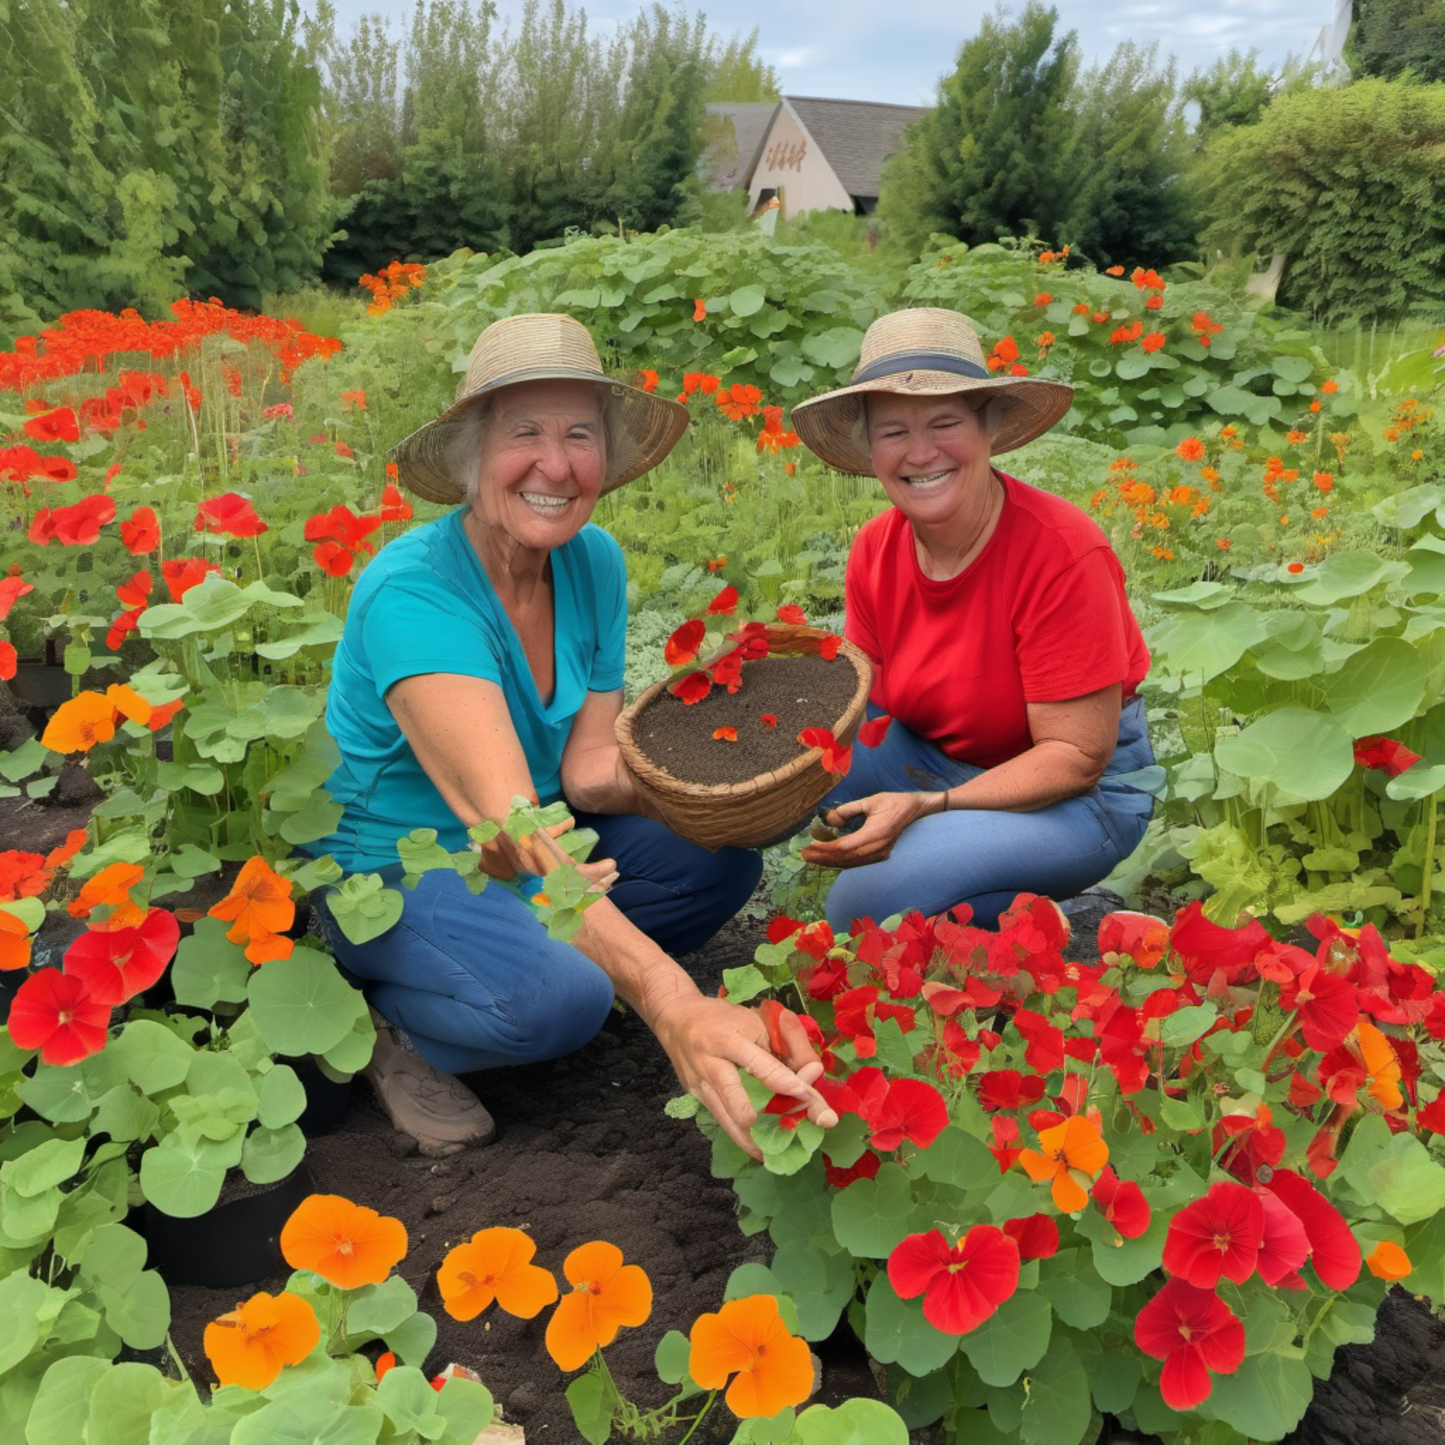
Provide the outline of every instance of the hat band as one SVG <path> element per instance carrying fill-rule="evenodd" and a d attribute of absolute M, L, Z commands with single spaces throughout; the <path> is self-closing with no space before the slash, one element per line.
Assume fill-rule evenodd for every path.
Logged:
<path fill-rule="evenodd" d="M 905 372 L 920 370 L 941 372 L 985 380 L 990 376 L 987 369 L 971 361 L 950 353 L 922 352 L 894 353 L 872 363 L 855 374 L 851 384 L 856 385 Z"/>

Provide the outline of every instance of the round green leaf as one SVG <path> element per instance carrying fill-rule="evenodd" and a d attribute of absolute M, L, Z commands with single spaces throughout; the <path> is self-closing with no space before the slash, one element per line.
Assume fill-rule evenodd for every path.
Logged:
<path fill-rule="evenodd" d="M 299 1164 L 305 1152 L 305 1136 L 295 1123 L 288 1123 L 278 1128 L 255 1128 L 247 1135 L 242 1149 L 241 1166 L 247 1178 L 253 1183 L 262 1184 L 272 1183 L 289 1175 Z"/>
<path fill-rule="evenodd" d="M 764 287 L 754 284 L 738 288 L 732 292 L 728 298 L 728 304 L 731 311 L 739 317 L 748 317 L 759 311 L 765 303 L 766 293 Z"/>
<path fill-rule="evenodd" d="M 958 1350 L 960 1337 L 937 1329 L 923 1317 L 921 1299 L 903 1300 L 895 1292 L 885 1272 L 879 1271 L 870 1285 L 865 1307 L 864 1344 L 872 1357 L 884 1363 L 899 1363 L 912 1376 L 921 1377 L 941 1368 Z"/>
<path fill-rule="evenodd" d="M 35 1196 L 68 1180 L 78 1169 L 85 1152 L 86 1140 L 82 1137 L 72 1140 L 50 1139 L 30 1149 L 18 1158 L 9 1160 L 0 1166 L 0 1181 L 22 1196 Z"/>
<path fill-rule="evenodd" d="M 1426 666 L 1417 648 L 1402 639 L 1385 637 L 1376 639 L 1350 656 L 1339 670 L 1326 679 L 1328 707 L 1355 738 L 1386 732 L 1414 718 L 1425 694 Z"/>
<path fill-rule="evenodd" d="M 908 1176 L 900 1166 L 890 1163 L 882 1166 L 874 1179 L 860 1179 L 834 1196 L 831 1206 L 834 1233 L 840 1245 L 858 1257 L 885 1259 L 913 1228 L 914 1202 Z"/>
<path fill-rule="evenodd" d="M 960 1346 L 985 1384 L 1001 1387 L 1013 1384 L 1025 1371 L 1033 1368 L 1046 1353 L 1052 1332 L 1053 1310 L 1048 1300 L 1034 1291 L 1020 1290 L 1003 1303 L 995 1314 L 960 1339 Z"/>
<path fill-rule="evenodd" d="M 1265 715 L 1234 736 L 1220 738 L 1214 752 L 1220 766 L 1241 777 L 1268 782 L 1294 799 L 1309 801 L 1327 798 L 1348 778 L 1354 766 L 1353 741 L 1349 732 L 1335 717 L 1307 709 L 1289 706 Z"/>
<path fill-rule="evenodd" d="M 85 1355 L 60 1358 L 47 1369 L 42 1379 L 25 1427 L 25 1445 L 73 1445 L 84 1439 L 92 1392 L 112 1367 L 110 1360 Z"/>
<path fill-rule="evenodd" d="M 258 1034 L 275 1053 L 286 1055 L 324 1054 L 351 1032 L 360 994 L 341 976 L 331 958 L 314 950 L 297 948 L 290 959 L 273 961 L 256 969 L 249 988 L 250 1009 Z"/>
<path fill-rule="evenodd" d="M 123 1067 L 127 1078 L 143 1094 L 151 1095 L 175 1087 L 185 1079 L 196 1056 L 195 1048 L 155 1020 L 137 1019 L 128 1023 L 110 1047 L 112 1055 Z"/>
<path fill-rule="evenodd" d="M 255 1080 L 257 1098 L 257 1121 L 265 1128 L 278 1129 L 297 1120 L 307 1106 L 305 1089 L 293 1068 L 288 1065 L 278 1063 Z"/>
<path fill-rule="evenodd" d="M 796 1438 L 804 1445 L 907 1445 L 909 1434 L 907 1427 L 896 1411 L 880 1401 L 857 1397 L 846 1400 L 835 1408 L 817 1404 L 803 1411 L 795 1421 Z"/>
<path fill-rule="evenodd" d="M 198 1216 L 216 1204 L 225 1175 L 236 1151 L 227 1144 L 197 1138 L 189 1140 L 173 1134 L 162 1143 L 146 1151 L 141 1160 L 139 1180 L 146 1198 L 164 1213 L 183 1218 Z"/>
<path fill-rule="evenodd" d="M 171 980 L 177 1003 L 202 1008 L 213 1008 L 217 1002 L 239 1002 L 243 1000 L 252 969 L 242 946 L 226 940 L 227 925 L 222 920 L 206 918 L 197 923 L 191 936 L 181 942 L 171 966 Z"/>

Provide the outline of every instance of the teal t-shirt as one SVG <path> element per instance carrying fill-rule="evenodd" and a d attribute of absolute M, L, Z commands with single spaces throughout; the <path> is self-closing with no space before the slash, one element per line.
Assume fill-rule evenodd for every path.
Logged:
<path fill-rule="evenodd" d="M 424 771 L 384 701 L 388 688 L 406 677 L 434 672 L 481 677 L 501 686 L 539 798 L 544 804 L 561 797 L 560 764 L 571 726 L 589 691 L 609 692 L 623 685 L 627 603 L 625 567 L 617 542 L 590 523 L 551 556 L 555 603 L 555 686 L 550 702 L 540 699 L 521 644 L 462 526 L 464 507 L 390 542 L 361 573 L 351 597 L 343 636 L 335 652 L 325 720 L 343 758 L 325 786 L 345 811 L 335 834 L 307 845 L 312 854 L 329 853 L 348 871 L 367 871 L 399 862 L 395 842 L 415 828 L 435 828 L 440 844 L 453 852 L 467 845 L 465 830 Z"/>

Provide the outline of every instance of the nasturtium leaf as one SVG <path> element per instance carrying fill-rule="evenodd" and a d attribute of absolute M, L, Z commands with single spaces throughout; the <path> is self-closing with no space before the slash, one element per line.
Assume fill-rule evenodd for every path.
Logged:
<path fill-rule="evenodd" d="M 605 1445 L 611 1434 L 612 1410 L 608 1391 L 599 1377 L 589 1372 L 578 1377 L 569 1384 L 565 1392 L 578 1431 L 590 1445 Z"/>
<path fill-rule="evenodd" d="M 413 1366 L 398 1365 L 384 1374 L 377 1387 L 375 1400 L 385 1414 L 393 1430 L 402 1433 L 416 1430 L 420 1422 L 434 1411 L 437 1392 L 433 1390 L 427 1378 L 420 1369 Z"/>
<path fill-rule="evenodd" d="M 688 1337 L 674 1328 L 666 1332 L 656 1347 L 654 1361 L 659 1378 L 667 1385 L 677 1385 L 687 1378 L 691 1345 Z"/>
<path fill-rule="evenodd" d="M 492 1419 L 494 1412 L 494 1398 L 484 1385 L 462 1378 L 452 1378 L 447 1380 L 436 1397 L 435 1409 L 446 1421 L 446 1441 L 467 1442 L 478 1440 Z"/>
<path fill-rule="evenodd" d="M 417 1297 L 415 1291 L 400 1275 L 394 1274 L 378 1285 L 368 1286 L 353 1293 L 347 1315 L 348 1338 L 355 1340 L 384 1335 L 401 1324 L 417 1311 Z"/>
<path fill-rule="evenodd" d="M 1219 738 L 1214 749 L 1220 766 L 1242 777 L 1268 782 L 1295 800 L 1312 801 L 1330 797 L 1354 769 L 1353 740 L 1347 730 L 1335 717 L 1306 708 L 1287 707 L 1266 714 L 1235 735 Z"/>
<path fill-rule="evenodd" d="M 126 1077 L 144 1094 L 151 1095 L 174 1087 L 186 1079 L 196 1055 L 194 1048 L 163 1025 L 151 1019 L 131 1019 L 108 1049 L 124 1067 Z"/>
<path fill-rule="evenodd" d="M 39 1341 L 42 1329 L 41 1314 L 53 1291 L 41 1281 L 33 1278 L 22 1270 L 0 1278 L 0 1376 L 9 1371 L 26 1358 Z"/>
<path fill-rule="evenodd" d="M 328 894 L 327 907 L 337 925 L 352 944 L 363 944 L 378 937 L 396 924 L 402 916 L 404 900 L 399 890 L 387 888 L 377 874 L 347 875 L 339 887 Z"/>
<path fill-rule="evenodd" d="M 1386 526 L 1404 531 L 1413 529 L 1445 500 L 1445 490 L 1434 484 L 1424 484 L 1388 496 L 1371 508 L 1371 514 Z"/>
<path fill-rule="evenodd" d="M 1409 573 L 1409 563 L 1385 560 L 1374 551 L 1331 552 L 1306 582 L 1293 588 L 1293 598 L 1312 606 L 1332 606 L 1341 601 L 1364 594 L 1385 583 L 1398 581 Z"/>
<path fill-rule="evenodd" d="M 921 1299 L 903 1300 L 895 1292 L 885 1271 L 880 1271 L 869 1286 L 865 1310 L 864 1344 L 872 1357 L 883 1363 L 897 1363 L 914 1376 L 921 1377 L 941 1368 L 958 1350 L 960 1337 L 937 1329 L 923 1316 Z"/>
<path fill-rule="evenodd" d="M 854 1292 L 855 1280 L 852 1256 L 836 1250 L 829 1251 L 814 1243 L 798 1240 L 779 1246 L 773 1257 L 772 1270 L 782 1289 L 790 1295 L 797 1305 L 799 1333 L 808 1340 L 821 1340 L 831 1334 Z"/>
<path fill-rule="evenodd" d="M 241 1155 L 241 1167 L 247 1179 L 256 1184 L 273 1183 L 288 1176 L 300 1163 L 305 1151 L 306 1139 L 299 1126 L 293 1122 L 274 1128 L 254 1128 L 247 1134 Z"/>
<path fill-rule="evenodd" d="M 170 969 L 172 986 L 178 1003 L 200 1008 L 213 1008 L 217 1002 L 235 1003 L 244 1000 L 253 965 L 246 959 L 243 945 L 230 942 L 226 937 L 228 925 L 219 919 L 205 918 L 198 921 L 189 937 L 182 939 Z"/>
<path fill-rule="evenodd" d="M 306 1108 L 306 1090 L 291 1065 L 278 1063 L 259 1075 L 255 1083 L 257 1098 L 257 1121 L 262 1127 L 276 1129 L 296 1121 Z"/>
<path fill-rule="evenodd" d="M 1061 1323 L 1080 1330 L 1093 1330 L 1109 1317 L 1113 1296 L 1113 1288 L 1100 1278 L 1094 1268 L 1091 1250 L 1068 1248 L 1059 1251 L 1051 1258 L 1040 1260 L 1038 1290 L 1052 1305 Z"/>
<path fill-rule="evenodd" d="M 96 1103 L 110 1088 L 124 1080 L 123 1070 L 112 1056 L 112 1050 L 106 1049 L 74 1066 L 56 1066 L 37 1064 L 34 1075 L 18 1084 L 18 1092 L 22 1100 L 44 1118 L 56 1123 L 75 1122 L 89 1118 Z"/>
<path fill-rule="evenodd" d="M 82 1137 L 71 1140 L 51 1139 L 34 1146 L 17 1158 L 10 1159 L 0 1165 L 0 1181 L 20 1195 L 27 1197 L 37 1195 L 65 1182 L 77 1171 L 85 1154 L 86 1139 Z"/>
<path fill-rule="evenodd" d="M 1235 596 L 1235 589 L 1225 583 L 1217 581 L 1198 580 L 1185 587 L 1151 594 L 1154 601 L 1174 606 L 1188 606 L 1204 610 L 1213 610 L 1230 601 Z"/>
<path fill-rule="evenodd" d="M 315 950 L 298 947 L 290 958 L 265 964 L 255 971 L 249 987 L 250 1010 L 260 1037 L 277 1053 L 289 1056 L 326 1053 L 352 1031 L 359 994 L 340 974 L 332 958 Z"/>
<path fill-rule="evenodd" d="M 131 1349 L 152 1350 L 163 1344 L 170 1329 L 171 1317 L 170 1294 L 165 1282 L 156 1271 L 146 1271 L 137 1275 L 130 1285 L 123 1290 L 109 1284 L 101 1285 L 96 1292 L 104 1311 L 105 1322 Z"/>
<path fill-rule="evenodd" d="M 1136 1352 L 1106 1347 L 1097 1334 L 1089 1334 L 1081 1337 L 1073 1337 L 1073 1344 L 1089 1377 L 1094 1405 L 1102 1412 L 1120 1415 L 1131 1406 L 1142 1378 L 1142 1361 Z"/>
<path fill-rule="evenodd" d="M 762 285 L 750 284 L 736 289 L 728 296 L 728 304 L 731 311 L 739 317 L 748 317 L 759 311 L 766 302 L 766 293 Z"/>
<path fill-rule="evenodd" d="M 1431 1157 L 1425 1146 L 1411 1134 L 1400 1134 L 1391 1138 L 1388 1155 L 1368 1169 L 1368 1177 L 1374 1198 L 1382 1208 L 1401 1224 L 1414 1224 L 1427 1220 L 1445 1208 L 1445 1169 Z"/>
<path fill-rule="evenodd" d="M 288 842 L 298 846 L 308 844 L 329 836 L 337 830 L 344 811 L 340 805 L 332 801 L 329 794 L 323 789 L 314 794 L 306 803 L 285 817 L 279 828 L 280 835 Z M 272 810 L 267 817 L 275 816 Z"/>
<path fill-rule="evenodd" d="M 840 1245 L 857 1257 L 885 1259 L 903 1238 L 917 1227 L 911 1185 L 908 1176 L 899 1165 L 888 1163 L 881 1166 L 875 1179 L 860 1179 L 834 1195 L 831 1205 L 833 1231 Z"/>
<path fill-rule="evenodd" d="M 1262 1353 L 1246 1357 L 1236 1372 L 1213 1375 L 1213 1387 L 1208 1401 L 1211 1413 L 1250 1439 L 1278 1440 L 1290 1432 L 1303 1416 L 1313 1395 L 1314 1381 L 1304 1360 L 1278 1353 Z"/>
<path fill-rule="evenodd" d="M 131 1445 L 150 1438 L 150 1419 L 156 1409 L 173 1393 L 179 1391 L 193 1392 L 194 1387 L 167 1380 L 154 1367 L 133 1362 L 114 1364 L 108 1373 L 97 1381 L 89 1400 L 89 1412 L 85 1437 L 88 1445 Z"/>
<path fill-rule="evenodd" d="M 1386 782 L 1386 793 L 1392 800 L 1409 801 L 1420 799 L 1445 789 L 1445 764 L 1422 766 L 1418 764 Z"/>
<path fill-rule="evenodd" d="M 960 1339 L 960 1347 L 985 1384 L 1001 1387 L 1011 1385 L 1026 1371 L 1038 1364 L 1047 1350 L 1053 1327 L 1053 1310 L 1050 1302 L 1039 1293 L 1021 1289 L 1004 1302 L 995 1314 Z"/>
<path fill-rule="evenodd" d="M 340 619 L 329 613 L 322 612 L 304 615 L 297 630 L 280 639 L 255 644 L 254 650 L 258 655 L 270 660 L 281 660 L 292 656 L 303 647 L 333 644 L 341 637 L 342 623 Z"/>
<path fill-rule="evenodd" d="M 1062 1331 L 1055 1331 L 1046 1354 L 1030 1372 L 1029 1388 L 1023 1405 L 1020 1434 L 1023 1445 L 1076 1445 L 1085 1437 L 1092 1418 L 1092 1402 L 1088 1376 L 1069 1336 Z"/>
<path fill-rule="evenodd" d="M 1110 1285 L 1119 1286 L 1136 1283 L 1160 1267 L 1169 1220 L 1154 1208 L 1149 1229 L 1136 1239 L 1122 1238 L 1101 1212 L 1090 1207 L 1077 1219 L 1075 1227 L 1091 1241 L 1094 1266 L 1100 1277 Z"/>
<path fill-rule="evenodd" d="M 1193 611 L 1166 617 L 1149 630 L 1149 643 L 1161 672 L 1176 676 L 1195 677 L 1206 682 L 1233 667 L 1247 651 L 1266 638 L 1267 632 L 1264 615 L 1242 602 L 1231 602 L 1210 612 Z"/>
<path fill-rule="evenodd" d="M 1415 717 L 1425 694 L 1426 666 L 1418 649 L 1400 638 L 1378 637 L 1348 658 L 1341 668 L 1327 679 L 1327 706 L 1354 738 L 1390 731 Z"/>
<path fill-rule="evenodd" d="M 42 1378 L 25 1427 L 25 1445 L 73 1445 L 85 1439 L 85 1428 L 90 1408 L 90 1396 L 102 1377 L 113 1367 L 110 1360 L 87 1355 L 77 1355 L 59 1358 L 47 1368 Z"/>
<path fill-rule="evenodd" d="M 216 1142 L 200 1138 L 173 1134 L 142 1154 L 139 1175 L 140 1184 L 145 1197 L 163 1212 L 183 1219 L 198 1216 L 216 1204 L 227 1169 L 240 1160 L 240 1140 Z"/>
<path fill-rule="evenodd" d="M 1181 1048 L 1193 1043 L 1213 1026 L 1219 1015 L 1218 1010 L 1212 1003 L 1183 1007 L 1159 1020 L 1160 1040 L 1166 1047 Z"/>
<path fill-rule="evenodd" d="M 880 1401 L 854 1396 L 836 1407 L 813 1405 L 797 1416 L 794 1427 L 796 1440 L 802 1445 L 908 1445 L 909 1435 L 907 1427 L 894 1411 Z"/>

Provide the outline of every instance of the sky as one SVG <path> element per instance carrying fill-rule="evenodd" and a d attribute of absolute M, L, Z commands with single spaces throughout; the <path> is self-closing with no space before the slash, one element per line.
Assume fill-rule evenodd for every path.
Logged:
<path fill-rule="evenodd" d="M 690 0 L 688 13 L 703 10 L 718 33 L 746 35 L 756 26 L 761 57 L 780 74 L 783 94 L 928 105 L 934 101 L 939 78 L 953 70 L 960 44 L 975 34 L 994 0 L 740 0 L 709 6 L 705 0 Z M 1076 30 L 1085 61 L 1105 61 L 1121 41 L 1158 42 L 1160 54 L 1176 56 L 1182 76 L 1209 65 L 1232 49 L 1257 49 L 1262 66 L 1276 72 L 1291 55 L 1302 59 L 1335 16 L 1341 0 L 1122 0 L 1106 7 L 1095 0 L 1051 0 L 1059 14 L 1058 33 Z M 410 7 L 404 0 L 335 0 L 339 30 L 344 34 L 361 13 L 390 17 L 397 32 Z M 640 0 L 594 0 L 581 6 L 596 29 L 610 29 L 640 9 Z M 522 11 L 522 0 L 496 0 L 501 22 L 513 21 Z M 1006 0 L 1006 9 L 1015 14 L 1022 4 Z"/>

